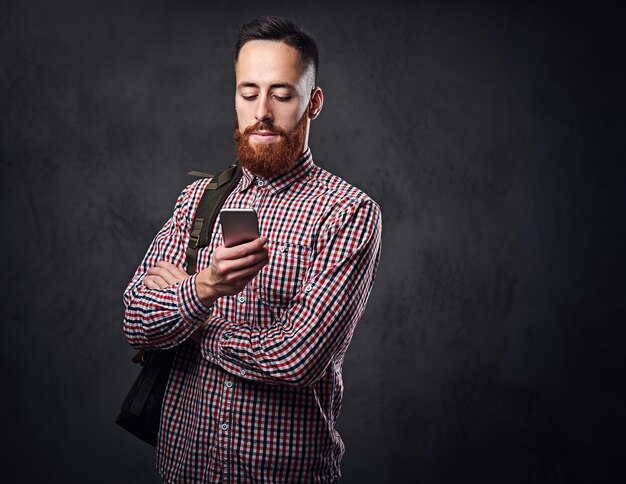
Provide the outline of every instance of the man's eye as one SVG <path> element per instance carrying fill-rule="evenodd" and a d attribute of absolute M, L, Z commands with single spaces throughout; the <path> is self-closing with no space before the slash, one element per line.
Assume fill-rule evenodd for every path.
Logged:
<path fill-rule="evenodd" d="M 242 98 L 247 101 L 251 101 L 255 99 L 256 97 L 256 95 L 251 95 L 245 96 L 247 95 L 242 95 Z"/>
<path fill-rule="evenodd" d="M 274 98 L 280 102 L 286 102 L 292 99 L 292 97 L 290 96 L 276 96 L 275 94 Z"/>

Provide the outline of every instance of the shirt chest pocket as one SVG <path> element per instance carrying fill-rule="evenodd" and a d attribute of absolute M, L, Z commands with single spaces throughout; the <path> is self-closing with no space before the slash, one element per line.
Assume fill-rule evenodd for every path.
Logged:
<path fill-rule="evenodd" d="M 269 261 L 259 274 L 258 281 L 258 297 L 262 303 L 276 309 L 285 309 L 289 307 L 293 299 L 301 288 L 310 263 L 311 255 L 311 249 L 304 245 L 274 241 L 269 244 Z"/>

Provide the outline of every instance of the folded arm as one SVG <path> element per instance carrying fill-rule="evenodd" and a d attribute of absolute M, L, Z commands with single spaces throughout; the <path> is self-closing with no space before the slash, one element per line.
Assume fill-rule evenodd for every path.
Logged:
<path fill-rule="evenodd" d="M 251 242 L 232 248 L 221 247 L 216 249 L 213 262 L 207 269 L 190 276 L 183 270 L 191 218 L 189 207 L 195 207 L 202 192 L 195 184 L 187 188 L 178 199 L 173 215 L 155 237 L 124 294 L 125 311 L 124 331 L 132 346 L 150 349 L 167 349 L 178 345 L 191 336 L 197 340 L 211 311 L 212 304 L 220 297 L 239 293 L 267 262 L 267 239 L 263 237 Z"/>
<path fill-rule="evenodd" d="M 172 217 L 164 225 L 155 237 L 124 293 L 125 314 L 123 328 L 129 342 L 133 347 L 149 349 L 169 349 L 185 341 L 210 315 L 210 309 L 201 304 L 194 291 L 195 277 L 182 276 L 191 215 L 189 208 L 195 206 L 203 191 L 195 189 L 201 181 L 186 188 L 177 200 Z M 181 269 L 175 282 L 172 275 L 166 276 L 163 271 L 164 267 L 156 265 L 161 261 Z"/>

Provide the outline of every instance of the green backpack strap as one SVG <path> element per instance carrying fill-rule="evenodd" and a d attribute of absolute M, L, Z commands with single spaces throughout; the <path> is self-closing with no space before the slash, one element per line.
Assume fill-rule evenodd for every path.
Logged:
<path fill-rule="evenodd" d="M 187 268 L 187 272 L 190 276 L 196 273 L 197 265 L 197 256 L 199 248 L 206 247 L 209 243 L 213 227 L 219 210 L 223 205 L 227 197 L 237 184 L 241 177 L 243 172 L 242 168 L 238 165 L 234 164 L 227 169 L 213 176 L 206 188 L 197 207 L 193 222 L 188 245 L 186 252 Z M 200 172 L 191 172 L 195 174 Z"/>
<path fill-rule="evenodd" d="M 202 178 L 212 178 L 213 176 L 213 175 L 208 173 L 197 171 L 193 170 L 195 171 L 188 172 L 188 175 L 194 176 Z"/>
<path fill-rule="evenodd" d="M 168 350 L 156 351 L 140 350 L 133 358 L 133 362 L 142 364 L 142 369 L 123 402 L 121 410 L 116 420 L 117 424 L 124 428 L 139 438 L 154 446 L 157 444 L 162 403 L 177 348 Z M 242 176 L 241 166 L 233 165 L 226 170 L 213 176 L 203 194 L 196 210 L 189 242 L 186 254 L 188 274 L 193 275 L 196 270 L 198 249 L 208 245 L 212 229 L 219 210 Z M 203 177 L 207 174 L 192 171 L 192 175 Z"/>

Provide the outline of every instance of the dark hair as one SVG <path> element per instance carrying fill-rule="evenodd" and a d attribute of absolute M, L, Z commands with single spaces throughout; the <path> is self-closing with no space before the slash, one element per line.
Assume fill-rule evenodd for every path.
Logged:
<path fill-rule="evenodd" d="M 313 38 L 295 25 L 295 23 L 288 19 L 276 16 L 261 16 L 241 26 L 238 35 L 235 52 L 235 63 L 236 63 L 241 49 L 246 42 L 254 40 L 270 40 L 281 41 L 294 48 L 300 53 L 302 61 L 305 67 L 313 65 L 314 83 L 316 82 L 319 57 L 317 44 Z"/>

